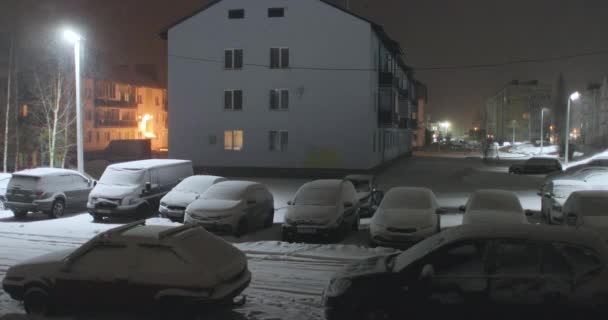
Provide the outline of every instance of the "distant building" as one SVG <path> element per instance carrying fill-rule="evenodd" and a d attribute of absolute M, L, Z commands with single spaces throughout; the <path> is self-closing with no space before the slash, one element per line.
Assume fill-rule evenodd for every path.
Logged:
<path fill-rule="evenodd" d="M 550 85 L 541 84 L 537 81 L 529 81 L 521 82 L 516 80 L 509 83 L 502 88 L 494 95 L 487 100 L 486 105 L 486 126 L 487 134 L 492 136 L 499 141 L 535 141 L 540 139 L 541 112 L 542 108 L 549 108 L 551 101 L 551 93 L 552 89 Z M 546 116 L 544 120 L 545 129 L 549 127 L 551 121 Z M 544 132 L 549 133 L 546 129 Z"/>
<path fill-rule="evenodd" d="M 427 89 L 426 85 L 416 81 L 416 92 L 418 97 L 418 101 L 417 112 L 412 113 L 412 118 L 416 121 L 417 125 L 414 131 L 414 147 L 423 147 L 425 144 L 426 134 L 425 107 L 428 100 L 428 96 Z"/>
<path fill-rule="evenodd" d="M 589 85 L 585 91 L 581 91 L 581 98 L 574 102 L 574 107 L 571 108 L 571 126 L 570 137 L 572 142 L 580 144 L 591 145 L 599 147 L 608 147 L 608 78 L 604 78 L 603 83 Z"/>
<path fill-rule="evenodd" d="M 84 142 L 85 152 L 104 150 L 112 140 L 138 139 L 151 139 L 152 150 L 158 151 L 168 149 L 168 110 L 166 89 L 162 88 L 153 81 L 135 76 L 119 77 L 112 79 L 101 79 L 87 78 L 83 80 L 83 94 Z"/>
<path fill-rule="evenodd" d="M 311 168 L 371 169 L 411 151 L 413 131 L 417 122 L 411 115 L 416 112 L 419 101 L 412 69 L 404 63 L 400 45 L 389 37 L 381 26 L 323 0 L 258 0 L 223 0 L 214 1 L 163 31 L 161 35 L 168 40 L 169 98 L 172 113 L 169 122 L 169 157 L 190 159 L 200 167 Z"/>

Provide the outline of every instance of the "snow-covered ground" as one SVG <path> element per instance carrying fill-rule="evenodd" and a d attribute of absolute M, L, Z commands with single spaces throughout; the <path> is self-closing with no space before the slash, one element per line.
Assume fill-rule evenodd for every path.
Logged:
<path fill-rule="evenodd" d="M 296 191 L 307 179 L 293 179 L 259 178 L 254 180 L 267 184 L 275 197 L 275 206 L 278 210 L 275 216 L 275 224 L 272 228 L 255 232 L 238 239 L 230 237 L 225 237 L 246 253 L 249 259 L 249 267 L 253 274 L 253 281 L 245 293 L 249 299 L 244 306 L 224 316 L 212 317 L 218 319 L 323 319 L 320 294 L 333 273 L 348 263 L 374 255 L 390 253 L 392 249 L 377 248 L 373 249 L 367 248 L 368 219 L 363 219 L 361 230 L 352 234 L 339 244 L 291 244 L 280 242 L 280 224 L 283 220 L 283 209 Z M 386 190 L 395 186 L 417 186 L 430 188 L 435 192 L 441 205 L 449 209 L 451 213 L 441 217 L 441 227 L 446 228 L 460 224 L 463 218 L 455 209 L 465 203 L 470 193 L 477 189 L 488 188 L 506 189 L 516 192 L 526 209 L 540 210 L 540 200 L 536 193 L 537 187 L 542 181 L 542 176 L 518 176 L 508 175 L 505 167 L 489 166 L 477 159 L 415 157 L 398 161 L 378 176 L 379 189 Z M 24 221 L 15 221 L 10 211 L 0 211 L 0 279 L 10 266 L 29 258 L 52 251 L 76 247 L 100 232 L 116 226 L 119 222 L 95 224 L 87 213 L 72 214 L 58 220 L 47 220 L 45 215 L 31 215 Z M 0 315 L 11 313 L 23 313 L 22 307 L 0 290 Z M 150 219 L 148 223 L 169 224 L 166 219 Z M 116 314 L 106 318 L 117 319 Z"/>

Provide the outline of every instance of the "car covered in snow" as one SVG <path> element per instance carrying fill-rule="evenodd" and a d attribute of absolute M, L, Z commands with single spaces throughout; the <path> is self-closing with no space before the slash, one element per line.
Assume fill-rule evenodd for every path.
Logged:
<path fill-rule="evenodd" d="M 439 205 L 434 194 L 430 189 L 424 188 L 402 187 L 396 187 L 388 191 L 370 222 L 370 243 L 374 245 L 391 246 L 407 244 L 421 240 L 440 231 L 440 218 L 438 214 L 445 212 Z"/>
<path fill-rule="evenodd" d="M 542 197 L 541 208 L 542 215 L 549 223 L 558 224 L 563 223 L 563 212 L 562 207 L 570 195 L 575 191 L 588 190 L 608 190 L 608 171 L 587 170 L 567 178 L 554 180 L 545 186 L 541 193 Z"/>
<path fill-rule="evenodd" d="M 509 173 L 518 174 L 548 174 L 554 172 L 562 171 L 562 166 L 558 159 L 553 158 L 539 157 L 534 157 L 527 160 L 522 164 L 517 164 L 509 167 Z"/>
<path fill-rule="evenodd" d="M 296 236 L 307 236 L 321 238 L 332 238 L 339 239 L 352 230 L 358 230 L 360 220 L 358 196 L 354 186 L 349 180 L 328 179 L 309 182 L 301 186 L 296 193 L 293 201 L 289 201 L 285 216 L 285 221 L 282 227 L 283 231 L 283 240 L 292 242 Z"/>
<path fill-rule="evenodd" d="M 556 180 L 573 179 L 571 178 L 577 179 L 581 176 L 585 175 L 592 172 L 608 172 L 608 166 L 590 166 L 585 165 L 573 167 L 561 172 L 555 172 L 546 176 L 543 182 L 539 188 L 539 196 L 544 192 L 547 185 Z"/>
<path fill-rule="evenodd" d="M 356 174 L 351 175 L 347 175 L 344 179 L 350 181 L 356 189 L 359 200 L 360 213 L 362 217 L 368 217 L 373 215 L 383 196 L 383 193 L 377 189 L 374 175 Z"/>
<path fill-rule="evenodd" d="M 102 221 L 105 217 L 126 218 L 143 218 L 157 213 L 160 200 L 165 195 L 182 180 L 193 175 L 192 161 L 186 160 L 162 159 L 150 159 L 113 164 L 107 167 L 95 187 L 91 192 L 88 199 L 87 208 L 95 221 Z"/>
<path fill-rule="evenodd" d="M 465 224 L 525 224 L 529 223 L 525 212 L 516 194 L 512 192 L 503 190 L 486 189 L 476 191 L 470 196 L 466 205 L 460 209 L 464 211 L 462 223 Z"/>
<path fill-rule="evenodd" d="M 256 182 L 246 181 L 224 181 L 213 185 L 186 208 L 184 223 L 200 224 L 210 231 L 225 234 L 232 234 L 236 236 L 241 236 L 252 230 L 272 227 L 274 220 L 274 201 L 273 196 L 265 185 Z"/>
<path fill-rule="evenodd" d="M 209 304 L 230 302 L 248 286 L 251 276 L 244 253 L 223 240 L 194 225 L 186 225 L 178 227 L 155 225 L 146 225 L 143 220 L 103 232 L 78 248 L 54 252 L 15 265 L 8 269 L 2 284 L 4 290 L 14 299 L 23 301 L 26 312 L 36 314 L 49 314 L 61 310 L 121 307 L 145 308 L 157 304 L 176 304 L 181 307 L 193 307 Z"/>
<path fill-rule="evenodd" d="M 0 173 L 0 210 L 5 210 L 6 194 L 8 184 L 12 176 L 12 174 L 8 173 Z"/>
<path fill-rule="evenodd" d="M 204 175 L 195 175 L 184 179 L 160 200 L 159 212 L 162 217 L 178 222 L 183 222 L 185 209 L 191 203 L 200 197 L 208 188 L 217 183 L 228 180 L 225 178 L 216 176 Z"/>
<path fill-rule="evenodd" d="M 566 225 L 576 227 L 584 227 L 596 231 L 603 239 L 608 240 L 608 190 L 590 190 L 586 191 L 576 191 L 571 194 L 563 206 L 564 222 Z"/>
<path fill-rule="evenodd" d="M 528 320 L 532 312 L 541 313 L 539 319 L 548 318 L 550 314 L 559 315 L 562 310 L 589 311 L 606 311 L 608 307 L 608 248 L 597 234 L 568 228 L 559 228 L 543 225 L 463 225 L 445 230 L 420 242 L 404 252 L 366 259 L 349 265 L 332 277 L 322 297 L 327 319 L 404 319 L 404 314 L 416 319 L 448 319 L 455 315 L 471 315 L 473 319 L 510 319 L 507 314 L 525 316 Z M 571 319 L 581 318 L 581 313 Z"/>
<path fill-rule="evenodd" d="M 37 168 L 15 172 L 9 181 L 6 193 L 6 208 L 12 210 L 15 218 L 24 218 L 28 212 L 42 212 L 46 214 L 51 218 L 58 218 L 63 216 L 67 210 L 80 210 L 85 209 L 89 194 L 93 188 L 95 183 L 94 181 L 82 175 L 76 171 L 57 168 Z"/>

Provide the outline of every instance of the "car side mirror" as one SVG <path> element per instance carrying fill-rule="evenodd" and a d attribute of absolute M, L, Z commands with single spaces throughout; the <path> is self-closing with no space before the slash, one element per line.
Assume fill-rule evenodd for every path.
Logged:
<path fill-rule="evenodd" d="M 524 213 L 525 211 L 525 215 L 529 217 L 534 215 L 534 211 L 530 210 L 525 210 Z"/>
<path fill-rule="evenodd" d="M 464 205 L 462 205 L 458 207 L 458 210 L 461 212 L 465 212 L 466 210 L 466 206 Z"/>
<path fill-rule="evenodd" d="M 439 215 L 444 214 L 448 213 L 447 212 L 447 209 L 443 208 L 437 208 L 435 211 L 435 213 Z"/>
<path fill-rule="evenodd" d="M 344 202 L 344 206 L 345 208 L 349 208 L 353 207 L 353 203 L 351 202 Z"/>
<path fill-rule="evenodd" d="M 434 268 L 431 264 L 426 264 L 422 269 L 420 275 L 420 280 L 423 281 L 427 281 L 431 280 L 434 276 L 435 273 Z"/>
<path fill-rule="evenodd" d="M 288 207 L 289 206 L 293 206 L 294 204 L 294 202 L 290 200 L 290 201 L 287 202 Z"/>

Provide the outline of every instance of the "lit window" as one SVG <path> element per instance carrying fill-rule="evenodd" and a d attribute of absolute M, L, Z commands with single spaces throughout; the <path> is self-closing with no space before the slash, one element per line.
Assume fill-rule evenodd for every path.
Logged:
<path fill-rule="evenodd" d="M 276 110 L 280 109 L 285 110 L 289 108 L 289 90 L 287 89 L 274 89 L 270 90 L 270 109 L 275 110 Z"/>
<path fill-rule="evenodd" d="M 225 110 L 242 110 L 243 106 L 243 95 L 242 90 L 228 90 L 224 91 L 224 106 Z"/>
<path fill-rule="evenodd" d="M 270 53 L 270 68 L 288 68 L 289 66 L 289 48 L 271 48 Z"/>
<path fill-rule="evenodd" d="M 225 49 L 225 68 L 228 69 L 242 69 L 243 65 L 243 50 L 241 49 Z"/>
<path fill-rule="evenodd" d="M 244 9 L 233 9 L 228 11 L 228 18 L 231 19 L 243 19 L 245 15 L 245 13 Z"/>
<path fill-rule="evenodd" d="M 270 151 L 283 151 L 287 150 L 288 140 L 288 132 L 286 131 L 270 131 L 269 134 L 269 147 Z"/>
<path fill-rule="evenodd" d="M 239 151 L 242 150 L 243 146 L 243 131 L 241 130 L 229 130 L 224 132 L 224 149 L 227 150 Z"/>
<path fill-rule="evenodd" d="M 268 17 L 274 18 L 277 17 L 284 17 L 285 13 L 285 9 L 283 8 L 269 8 L 268 11 Z"/>

